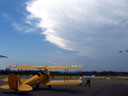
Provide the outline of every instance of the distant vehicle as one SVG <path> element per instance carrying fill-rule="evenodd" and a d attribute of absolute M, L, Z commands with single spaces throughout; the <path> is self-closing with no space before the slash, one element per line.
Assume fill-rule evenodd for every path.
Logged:
<path fill-rule="evenodd" d="M 95 75 L 91 75 L 91 78 L 95 78 L 96 76 Z"/>
<path fill-rule="evenodd" d="M 81 65 L 66 65 L 64 66 L 8 66 L 7 69 L 19 69 L 17 70 L 22 69 L 45 69 L 41 71 L 40 72 L 29 79 L 21 79 L 20 80 L 19 75 L 13 74 L 11 73 L 7 76 L 9 77 L 2 80 L 4 81 L 8 81 L 8 84 L 0 86 L 0 88 L 5 89 L 11 89 L 15 91 L 29 91 L 33 90 L 34 85 L 37 89 L 41 83 L 42 84 L 48 86 L 49 89 L 51 89 L 52 85 L 72 85 L 79 84 L 83 81 L 81 80 L 49 80 L 50 74 L 50 72 L 48 72 L 48 69 L 65 69 L 66 72 L 66 69 L 80 68 L 83 66 Z"/>

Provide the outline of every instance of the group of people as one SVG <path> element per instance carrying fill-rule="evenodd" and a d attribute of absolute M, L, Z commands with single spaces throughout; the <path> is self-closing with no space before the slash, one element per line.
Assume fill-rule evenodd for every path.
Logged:
<path fill-rule="evenodd" d="M 86 86 L 90 87 L 91 83 L 90 85 L 91 81 L 91 77 L 89 76 L 88 75 L 86 79 L 81 76 L 80 75 L 80 80 L 82 80 L 81 86 L 82 84 L 82 86 Z"/>

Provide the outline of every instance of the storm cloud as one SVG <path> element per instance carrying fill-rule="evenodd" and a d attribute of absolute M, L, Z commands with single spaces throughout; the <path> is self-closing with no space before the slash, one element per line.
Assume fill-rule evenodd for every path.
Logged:
<path fill-rule="evenodd" d="M 93 57 L 106 55 L 107 56 L 115 54 L 115 52 L 118 52 L 121 48 L 122 50 L 128 48 L 128 43 L 127 45 L 128 37 L 128 0 L 111 0 L 113 1 L 107 0 L 29 0 L 29 2 L 26 2 L 27 6 L 26 5 L 26 9 L 29 13 L 29 15 L 27 15 L 27 22 L 32 23 L 33 23 L 33 20 L 37 19 L 38 21 L 39 22 L 35 25 L 38 27 L 42 29 L 41 35 L 45 35 L 45 39 L 53 44 L 54 44 L 63 49 L 67 50 L 71 50 L 78 51 L 78 54 L 81 55 L 89 57 Z"/>

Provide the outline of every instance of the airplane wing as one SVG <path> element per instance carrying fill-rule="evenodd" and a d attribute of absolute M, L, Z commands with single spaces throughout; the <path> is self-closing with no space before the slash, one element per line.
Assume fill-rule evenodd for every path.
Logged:
<path fill-rule="evenodd" d="M 6 56 L 0 55 L 0 58 L 9 58 Z"/>
<path fill-rule="evenodd" d="M 15 69 L 67 69 L 80 68 L 83 66 L 81 65 L 70 65 L 56 66 L 44 66 L 46 65 L 42 66 L 25 66 L 18 65 L 14 66 L 9 66 L 5 68 L 10 69 L 10 68 Z"/>
<path fill-rule="evenodd" d="M 46 69 L 70 69 L 77 68 L 81 68 L 83 66 L 81 65 L 65 65 L 61 66 L 47 66 Z"/>
<path fill-rule="evenodd" d="M 82 83 L 82 80 L 51 80 L 46 83 L 44 84 L 47 85 L 76 85 Z"/>
<path fill-rule="evenodd" d="M 45 66 L 27 66 L 21 65 L 18 65 L 14 66 L 9 66 L 5 68 L 7 69 L 11 69 L 9 68 L 16 69 L 41 69 L 47 67 Z"/>
<path fill-rule="evenodd" d="M 5 89 L 10 89 L 8 84 L 0 86 L 0 88 Z"/>

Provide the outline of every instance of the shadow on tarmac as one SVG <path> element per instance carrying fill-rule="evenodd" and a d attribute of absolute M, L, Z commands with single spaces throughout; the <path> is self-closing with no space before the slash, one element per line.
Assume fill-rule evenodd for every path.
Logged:
<path fill-rule="evenodd" d="M 14 91 L 9 91 L 7 92 L 1 92 L 4 94 L 11 95 L 24 96 L 31 96 L 30 92 L 24 92 L 16 91 L 18 92 Z"/>

